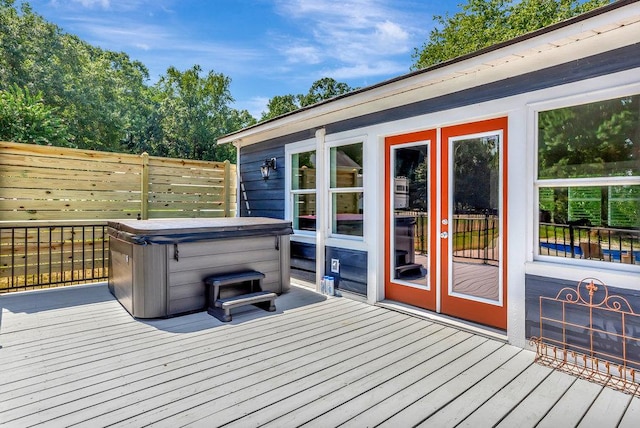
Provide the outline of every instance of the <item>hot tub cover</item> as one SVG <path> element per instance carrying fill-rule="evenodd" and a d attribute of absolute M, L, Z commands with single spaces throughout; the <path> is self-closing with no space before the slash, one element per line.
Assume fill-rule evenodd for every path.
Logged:
<path fill-rule="evenodd" d="M 156 244 L 164 244 L 192 242 L 215 239 L 221 239 L 245 236 L 268 235 L 288 235 L 293 233 L 291 222 L 282 220 L 262 217 L 233 217 L 231 218 L 187 219 L 164 219 L 108 221 L 108 233 L 116 238 L 139 245 Z"/>

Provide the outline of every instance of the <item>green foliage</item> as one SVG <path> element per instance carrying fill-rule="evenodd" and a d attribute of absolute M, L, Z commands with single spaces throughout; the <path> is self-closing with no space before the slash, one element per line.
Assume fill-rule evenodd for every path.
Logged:
<path fill-rule="evenodd" d="M 354 89 L 345 83 L 339 82 L 331 78 L 325 77 L 313 83 L 309 90 L 306 94 L 276 96 L 270 99 L 267 106 L 268 110 L 262 114 L 261 121 L 271 119 L 296 110 L 300 108 L 309 106 L 328 99 L 353 91 Z"/>
<path fill-rule="evenodd" d="M 254 119 L 245 111 L 237 111 L 230 108 L 229 78 L 211 72 L 201 78 L 199 65 L 182 73 L 171 67 L 156 86 L 148 86 L 148 69 L 141 63 L 130 59 L 126 53 L 108 51 L 92 46 L 75 36 L 67 34 L 35 13 L 28 3 L 22 3 L 18 11 L 13 0 L 0 0 L 0 91 L 16 94 L 14 88 L 24 88 L 24 94 L 36 94 L 38 101 L 32 108 L 45 109 L 50 118 L 49 123 L 64 123 L 66 131 L 59 127 L 59 138 L 50 133 L 37 141 L 88 149 L 139 153 L 146 151 L 150 154 L 213 160 L 236 159 L 234 146 L 216 147 L 217 137 L 255 123 Z M 16 123 L 29 122 L 28 109 L 13 110 L 23 115 Z M 2 134 L 10 131 L 3 125 Z"/>
<path fill-rule="evenodd" d="M 274 118 L 296 110 L 300 108 L 297 96 L 289 94 L 287 95 L 279 96 L 275 96 L 269 100 L 267 105 L 268 111 L 263 113 L 261 119 L 262 121 Z"/>
<path fill-rule="evenodd" d="M 414 61 L 412 69 L 416 70 L 428 67 L 478 50 L 513 38 L 566 19 L 606 4 L 610 0 L 524 0 L 520 1 L 498 0 L 470 0 L 462 6 L 462 11 L 453 15 L 435 16 L 438 27 L 431 31 L 428 41 L 420 48 L 416 48 L 413 55 Z"/>
<path fill-rule="evenodd" d="M 163 144 L 169 156 L 194 159 L 211 160 L 221 159 L 220 150 L 225 150 L 226 155 L 235 158 L 235 150 L 231 154 L 228 148 L 219 148 L 215 142 L 217 138 L 236 129 L 239 126 L 251 124 L 249 113 L 235 111 L 228 106 L 233 100 L 229 91 L 230 79 L 222 74 L 209 71 L 205 76 L 201 76 L 202 69 L 196 64 L 191 69 L 181 72 L 173 67 L 169 68 L 166 75 L 161 78 L 157 85 L 160 121 L 163 132 Z"/>
<path fill-rule="evenodd" d="M 61 29 L 34 13 L 28 3 L 22 3 L 20 13 L 13 5 L 14 1 L 4 0 L 0 5 L 0 90 L 15 85 L 29 89 L 33 93 L 41 93 L 45 104 L 56 108 L 59 116 L 63 119 L 74 138 L 69 144 L 81 148 L 117 151 L 122 149 L 121 144 L 127 134 L 140 131 L 141 115 L 148 111 L 144 108 L 147 88 L 144 83 L 148 78 L 147 68 L 139 62 L 130 60 L 126 54 L 107 51 L 91 46 L 75 36 L 63 33 Z"/>
<path fill-rule="evenodd" d="M 47 144 L 63 146 L 69 146 L 70 135 L 60 119 L 56 114 L 57 109 L 44 105 L 41 91 L 33 96 L 27 88 L 22 89 L 14 84 L 6 90 L 0 90 L 0 140 L 37 144 Z"/>
<path fill-rule="evenodd" d="M 640 95 L 632 96 L 541 112 L 538 116 L 538 152 L 539 178 L 567 178 L 640 175 Z"/>

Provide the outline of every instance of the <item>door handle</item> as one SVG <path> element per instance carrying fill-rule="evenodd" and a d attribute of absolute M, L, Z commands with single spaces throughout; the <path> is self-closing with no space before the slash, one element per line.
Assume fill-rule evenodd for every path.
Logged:
<path fill-rule="evenodd" d="M 441 231 L 440 236 L 442 239 L 447 239 L 448 237 L 448 232 L 442 232 Z"/>

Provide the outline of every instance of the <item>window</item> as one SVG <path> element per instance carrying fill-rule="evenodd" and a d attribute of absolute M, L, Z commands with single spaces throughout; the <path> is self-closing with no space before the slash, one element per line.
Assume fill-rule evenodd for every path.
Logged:
<path fill-rule="evenodd" d="M 330 148 L 329 155 L 330 166 L 329 171 L 329 200 L 331 216 L 331 234 L 363 237 L 363 231 L 363 143 L 354 143 L 356 144 L 343 145 Z"/>
<path fill-rule="evenodd" d="M 295 153 L 291 155 L 291 178 L 292 216 L 293 228 L 297 231 L 316 231 L 316 180 L 315 151 L 307 151 L 305 152 Z"/>
<path fill-rule="evenodd" d="M 537 116 L 538 133 L 536 190 L 538 201 L 538 255 L 640 265 L 640 95 L 632 95 L 619 98 L 539 112 Z"/>

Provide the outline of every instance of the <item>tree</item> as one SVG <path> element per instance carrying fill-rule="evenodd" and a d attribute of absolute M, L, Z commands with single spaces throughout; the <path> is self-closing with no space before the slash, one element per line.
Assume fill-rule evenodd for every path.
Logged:
<path fill-rule="evenodd" d="M 267 107 L 269 111 L 262 113 L 261 121 L 271 119 L 296 110 L 300 108 L 309 106 L 324 100 L 353 91 L 354 89 L 345 83 L 339 82 L 331 78 L 326 77 L 314 82 L 306 94 L 275 96 L 269 100 Z"/>
<path fill-rule="evenodd" d="M 60 146 L 68 146 L 71 139 L 66 127 L 56 114 L 56 109 L 43 103 L 41 91 L 33 96 L 27 88 L 20 88 L 15 84 L 5 90 L 0 90 L 0 140 L 37 144 L 48 144 Z"/>
<path fill-rule="evenodd" d="M 338 82 L 334 79 L 326 77 L 313 83 L 307 94 L 297 96 L 301 107 L 309 106 L 317 103 L 352 91 L 354 89 L 345 83 Z"/>
<path fill-rule="evenodd" d="M 275 96 L 270 99 L 267 105 L 268 110 L 262 114 L 261 121 L 263 121 L 277 117 L 296 110 L 300 108 L 296 95 L 287 94 L 289 95 Z"/>
<path fill-rule="evenodd" d="M 469 0 L 462 7 L 462 11 L 453 15 L 433 16 L 439 27 L 431 31 L 427 42 L 420 48 L 416 48 L 413 55 L 414 61 L 412 69 L 416 70 L 428 67 L 516 37 L 585 12 L 609 3 L 609 0 L 524 0 L 520 1 L 498 0 Z"/>
<path fill-rule="evenodd" d="M 190 69 L 182 72 L 173 67 L 168 68 L 166 75 L 161 78 L 157 85 L 159 101 L 159 110 L 163 144 L 166 149 L 166 155 L 184 158 L 208 160 L 223 160 L 230 157 L 235 158 L 235 151 L 227 147 L 221 148 L 216 145 L 217 138 L 241 127 L 250 125 L 253 121 L 248 112 L 238 112 L 229 107 L 233 99 L 229 91 L 230 79 L 222 74 L 211 71 L 201 77 L 202 69 L 196 64 Z"/>
<path fill-rule="evenodd" d="M 0 0 L 0 90 L 9 88 L 13 85 L 30 90 L 30 94 L 40 94 L 45 105 L 56 108 L 56 113 L 65 123 L 73 138 L 67 143 L 75 147 L 116 151 L 122 150 L 122 143 L 129 140 L 137 133 L 143 134 L 148 127 L 149 105 L 148 87 L 144 84 L 148 77 L 148 71 L 142 63 L 130 60 L 126 54 L 107 51 L 94 47 L 74 36 L 63 32 L 59 27 L 46 21 L 32 10 L 28 3 L 22 3 L 19 13 L 12 0 Z"/>
<path fill-rule="evenodd" d="M 640 94 L 620 98 L 540 112 L 538 119 L 538 152 L 539 178 L 546 179 L 612 176 L 640 176 L 640 145 L 638 141 L 640 130 Z"/>

